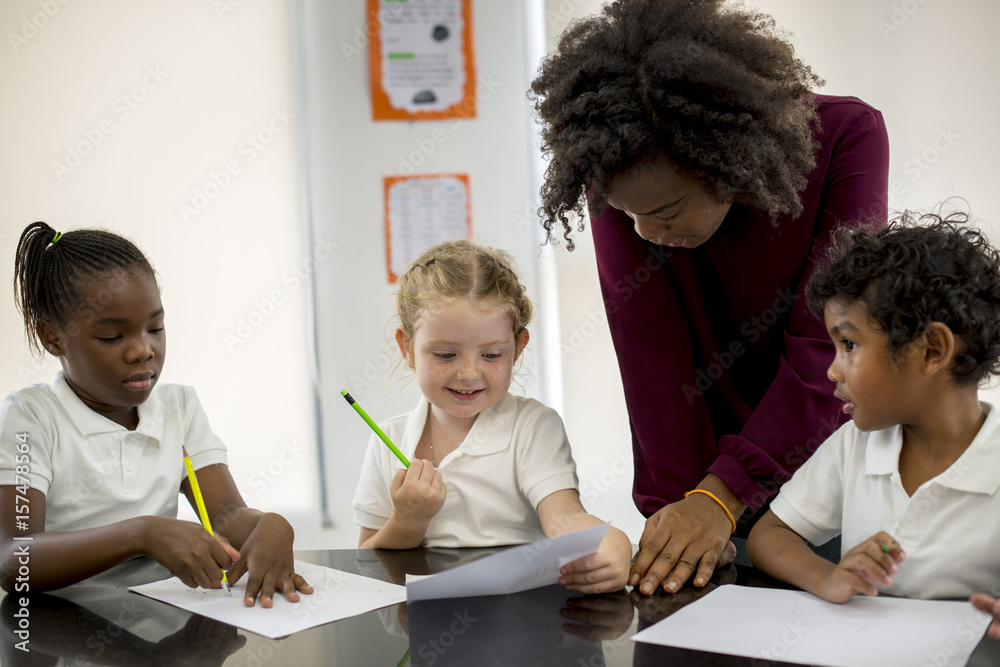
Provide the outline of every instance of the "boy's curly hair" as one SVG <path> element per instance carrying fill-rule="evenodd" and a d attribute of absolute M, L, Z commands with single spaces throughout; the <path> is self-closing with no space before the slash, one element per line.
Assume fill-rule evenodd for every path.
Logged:
<path fill-rule="evenodd" d="M 556 52 L 544 59 L 529 92 L 541 130 L 543 154 L 550 158 L 541 192 L 542 204 L 539 210 L 549 240 L 554 240 L 553 227 L 558 221 L 571 251 L 569 212 L 583 215 L 582 198 L 588 193 L 591 213 L 600 213 L 612 178 L 636 166 L 664 158 L 699 181 L 717 203 L 736 201 L 773 214 L 801 212 L 799 194 L 816 159 L 811 125 L 817 119 L 810 90 L 825 83 L 797 58 L 790 43 L 780 36 L 770 16 L 727 5 L 723 0 L 618 0 L 603 8 L 603 13 L 574 22 L 561 36 Z"/>
<path fill-rule="evenodd" d="M 823 265 L 815 271 L 807 286 L 806 295 L 810 309 L 821 318 L 829 300 L 862 301 L 867 307 L 872 321 L 888 334 L 888 349 L 894 359 L 899 359 L 904 348 L 923 334 L 931 322 L 940 322 L 948 326 L 961 342 L 952 367 L 952 376 L 959 385 L 977 385 L 988 377 L 1000 373 L 1000 255 L 977 229 L 963 226 L 969 219 L 966 213 L 953 213 L 944 218 L 931 212 L 920 216 L 906 211 L 881 230 L 842 229 L 837 233 Z"/>

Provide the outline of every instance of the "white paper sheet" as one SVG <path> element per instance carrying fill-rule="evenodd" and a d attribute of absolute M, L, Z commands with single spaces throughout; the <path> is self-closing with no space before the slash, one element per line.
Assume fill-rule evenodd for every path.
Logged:
<path fill-rule="evenodd" d="M 724 585 L 634 636 L 635 641 L 762 659 L 809 664 L 827 667 L 916 667 L 927 665 L 956 667 L 964 665 L 984 634 L 991 617 L 974 609 L 968 601 L 940 601 L 858 596 L 843 605 L 828 603 L 808 593 L 797 591 Z"/>
<path fill-rule="evenodd" d="M 508 594 L 558 583 L 559 570 L 563 565 L 597 551 L 600 543 L 609 526 L 605 523 L 584 530 L 512 548 L 438 574 L 422 577 L 407 575 L 406 588 L 408 602 L 431 599 Z"/>
<path fill-rule="evenodd" d="M 197 588 L 190 588 L 177 578 L 131 587 L 132 591 L 269 638 L 283 637 L 299 631 L 405 601 L 405 587 L 301 561 L 295 559 L 295 571 L 303 576 L 314 589 L 312 595 L 300 594 L 300 603 L 288 602 L 280 592 L 274 595 L 272 609 L 261 608 L 259 601 L 253 608 L 244 606 L 243 597 L 246 587 L 246 576 L 231 587 L 232 596 L 227 598 L 222 590 Z"/>

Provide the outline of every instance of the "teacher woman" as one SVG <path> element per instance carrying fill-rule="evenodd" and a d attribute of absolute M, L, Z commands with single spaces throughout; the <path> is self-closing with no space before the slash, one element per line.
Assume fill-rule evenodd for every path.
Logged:
<path fill-rule="evenodd" d="M 647 518 L 629 581 L 647 595 L 659 587 L 675 592 L 693 575 L 695 587 L 706 584 L 715 568 L 737 555 L 730 537 L 747 533 L 758 512 L 794 470 L 847 418 L 826 374 L 834 353 L 823 323 L 808 312 L 802 292 L 814 264 L 837 227 L 886 217 L 888 141 L 881 113 L 858 99 L 814 94 L 823 81 L 797 59 L 768 16 L 717 0 L 617 0 L 597 15 L 572 24 L 561 37 L 556 51 L 544 60 L 531 89 L 548 163 L 540 213 L 550 241 L 558 233 L 570 244 L 575 217 L 588 205 L 604 302 L 621 372 L 633 439 L 635 504 Z"/>

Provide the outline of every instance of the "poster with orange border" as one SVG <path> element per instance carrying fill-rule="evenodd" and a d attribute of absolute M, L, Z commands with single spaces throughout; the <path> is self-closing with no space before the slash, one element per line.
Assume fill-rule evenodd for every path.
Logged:
<path fill-rule="evenodd" d="M 395 284 L 404 267 L 429 246 L 443 241 L 472 237 L 471 211 L 471 195 L 468 174 L 424 174 L 407 176 L 384 176 L 385 235 L 388 281 Z"/>
<path fill-rule="evenodd" d="M 475 76 L 471 0 L 367 0 L 368 25 L 374 27 L 368 49 L 373 120 L 434 120 L 476 117 Z"/>

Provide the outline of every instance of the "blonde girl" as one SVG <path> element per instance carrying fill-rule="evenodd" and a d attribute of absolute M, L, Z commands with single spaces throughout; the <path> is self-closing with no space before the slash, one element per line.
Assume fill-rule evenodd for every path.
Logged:
<path fill-rule="evenodd" d="M 406 366 L 413 370 L 422 395 L 415 409 L 379 425 L 413 463 L 407 470 L 375 437 L 370 442 L 354 501 L 355 519 L 360 528 L 359 545 L 364 548 L 473 547 L 526 543 L 587 528 L 602 521 L 586 512 L 580 501 L 575 464 L 559 414 L 533 399 L 516 396 L 509 392 L 514 365 L 528 342 L 532 307 L 506 253 L 463 240 L 434 245 L 414 261 L 401 278 L 395 299 L 399 324 L 394 336 Z M 627 580 L 632 545 L 623 532 L 611 527 L 597 552 L 563 567 L 559 582 L 572 590 L 593 593 L 622 589 Z"/>

